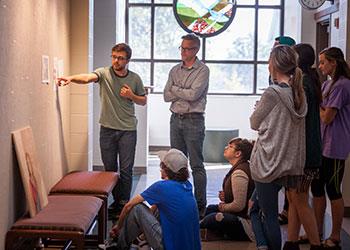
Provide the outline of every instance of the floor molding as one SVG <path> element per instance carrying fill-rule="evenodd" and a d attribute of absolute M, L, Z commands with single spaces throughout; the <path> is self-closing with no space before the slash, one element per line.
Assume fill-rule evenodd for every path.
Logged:
<path fill-rule="evenodd" d="M 165 150 L 166 151 L 170 150 L 172 148 L 169 146 L 149 146 L 149 152 L 154 152 L 161 151 Z"/>

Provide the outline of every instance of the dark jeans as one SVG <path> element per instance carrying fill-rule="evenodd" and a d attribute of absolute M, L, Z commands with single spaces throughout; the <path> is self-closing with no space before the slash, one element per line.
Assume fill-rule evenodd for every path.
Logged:
<path fill-rule="evenodd" d="M 258 202 L 262 213 L 262 218 L 265 235 L 267 238 L 269 250 L 281 250 L 281 234 L 280 227 L 278 219 L 278 193 L 281 188 L 281 186 L 277 184 L 273 183 L 265 183 L 255 182 L 255 186 L 258 198 Z M 253 219 L 251 223 L 254 223 Z"/>
<path fill-rule="evenodd" d="M 186 155 L 189 157 L 190 165 L 191 166 L 194 184 L 194 191 L 196 200 L 200 215 L 204 212 L 206 205 L 206 188 L 207 182 L 206 171 L 204 167 L 203 160 L 203 145 L 205 133 L 204 116 L 203 114 L 195 113 L 189 113 L 182 116 L 176 114 L 172 114 L 170 122 L 170 136 L 171 148 L 175 148 L 182 151 Z"/>
<path fill-rule="evenodd" d="M 236 240 L 243 241 L 249 240 L 249 238 L 246 234 L 242 224 L 239 219 L 236 215 L 230 213 L 220 212 L 218 209 L 218 205 L 209 205 L 206 210 L 206 214 L 204 218 L 200 221 L 200 228 L 205 228 L 216 232 L 230 239 Z"/>
<path fill-rule="evenodd" d="M 117 172 L 119 167 L 120 177 L 115 187 L 112 192 L 116 204 L 124 205 L 130 198 L 130 196 L 132 185 L 132 171 L 134 163 L 136 144 L 137 135 L 136 131 L 124 131 L 112 129 L 101 126 L 100 131 L 100 143 L 101 155 L 104 166 L 106 171 L 113 171 Z"/>

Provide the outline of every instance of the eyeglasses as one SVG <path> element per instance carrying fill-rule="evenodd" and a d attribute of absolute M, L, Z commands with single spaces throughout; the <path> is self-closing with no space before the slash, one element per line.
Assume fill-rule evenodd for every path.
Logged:
<path fill-rule="evenodd" d="M 127 60 L 127 57 L 119 56 L 110 55 L 112 56 L 110 57 L 114 60 L 123 61 Z"/>
<path fill-rule="evenodd" d="M 197 49 L 197 47 L 193 47 L 187 48 L 180 46 L 177 48 L 181 51 L 185 51 L 185 52 Z"/>

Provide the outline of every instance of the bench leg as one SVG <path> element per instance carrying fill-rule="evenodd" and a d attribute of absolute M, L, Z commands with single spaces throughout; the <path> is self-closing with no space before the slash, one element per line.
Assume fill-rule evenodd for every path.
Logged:
<path fill-rule="evenodd" d="M 8 231 L 6 235 L 5 248 L 5 250 L 11 250 L 13 247 L 14 241 L 17 237 L 16 236 L 12 231 Z"/>
<path fill-rule="evenodd" d="M 102 204 L 102 206 L 99 211 L 98 218 L 98 242 L 99 244 L 103 244 L 105 239 L 106 239 L 107 218 L 106 215 L 107 207 L 107 203 L 104 201 Z"/>
<path fill-rule="evenodd" d="M 84 250 L 84 237 L 74 240 L 76 242 L 74 242 L 76 246 L 77 250 Z"/>

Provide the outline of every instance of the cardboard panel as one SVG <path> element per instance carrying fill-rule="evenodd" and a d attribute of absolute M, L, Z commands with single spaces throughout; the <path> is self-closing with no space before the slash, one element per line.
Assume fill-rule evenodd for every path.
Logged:
<path fill-rule="evenodd" d="M 47 205 L 48 201 L 47 195 L 43 180 L 40 169 L 40 165 L 38 161 L 32 130 L 30 127 L 26 127 L 12 132 L 14 142 L 21 175 L 26 196 L 27 204 L 30 216 L 33 217 L 45 206 Z"/>

